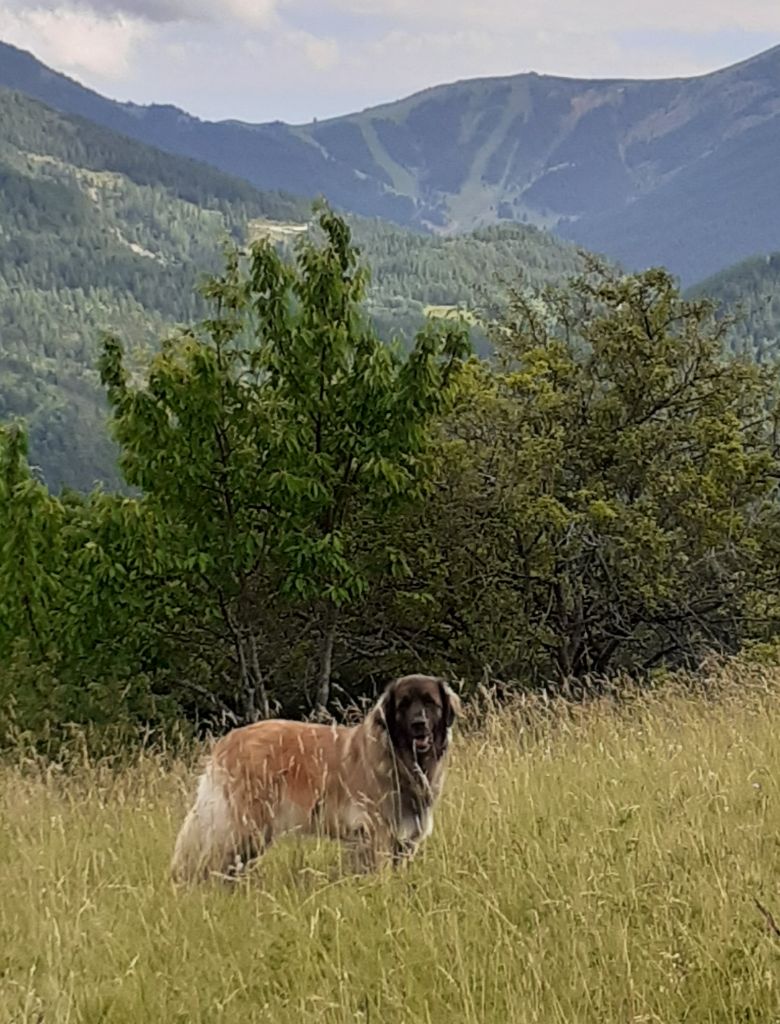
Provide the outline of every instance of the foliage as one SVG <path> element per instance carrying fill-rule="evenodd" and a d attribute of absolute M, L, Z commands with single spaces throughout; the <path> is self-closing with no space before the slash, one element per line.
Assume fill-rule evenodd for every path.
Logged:
<path fill-rule="evenodd" d="M 224 270 L 203 288 L 210 313 L 198 326 L 173 332 L 146 365 L 131 357 L 115 337 L 106 338 L 101 364 L 129 496 L 99 491 L 52 495 L 27 468 L 22 434 L 9 427 L 0 438 L 2 489 L 0 496 L 0 694 L 12 705 L 15 724 L 38 736 L 59 723 L 91 721 L 137 728 L 250 720 L 273 711 L 293 714 L 353 702 L 410 666 L 461 676 L 473 687 L 484 675 L 511 687 L 549 687 L 699 664 L 708 651 L 736 651 L 751 643 L 769 651 L 778 634 L 778 465 L 775 382 L 771 369 L 722 355 L 727 322 L 717 319 L 709 302 L 684 300 L 664 270 L 623 277 L 595 259 L 565 287 L 514 291 L 509 307 L 489 328 L 497 359 L 465 362 L 465 330 L 452 320 L 431 321 L 409 349 L 382 344 L 364 311 L 366 277 L 346 223 L 325 208 L 316 230 L 301 235 L 291 263 L 268 241 L 259 241 L 247 255 L 229 248 Z"/>
<path fill-rule="evenodd" d="M 8 432 L 5 448 L 3 577 L 9 582 L 6 645 L 30 643 L 68 677 L 80 661 L 85 676 L 113 677 L 104 655 L 143 674 L 145 656 L 156 660 L 161 679 L 175 671 L 198 687 L 197 664 L 210 651 L 206 712 L 225 706 L 249 720 L 270 711 L 267 681 L 280 648 L 305 625 L 317 647 L 315 706 L 326 707 L 339 611 L 363 598 L 377 580 L 404 573 L 404 554 L 385 543 L 381 518 L 423 494 L 431 419 L 444 408 L 467 342 L 459 328 L 430 325 L 407 355 L 379 341 L 361 311 L 365 281 L 345 223 L 326 210 L 320 217 L 323 241 L 301 240 L 295 265 L 287 264 L 267 241 L 256 244 L 246 268 L 235 250 L 228 252 L 225 271 L 203 289 L 213 311 L 198 330 L 180 332 L 167 339 L 144 375 L 130 373 L 119 340 L 107 337 L 101 362 L 125 479 L 143 497 L 130 499 L 100 493 L 56 499 L 23 472 L 19 432 Z"/>
<path fill-rule="evenodd" d="M 778 564 L 775 538 L 778 525 L 774 376 L 751 363 L 721 357 L 725 323 L 716 321 L 709 303 L 682 301 L 670 276 L 660 269 L 621 278 L 595 260 L 567 289 L 548 288 L 540 295 L 518 293 L 491 333 L 502 356 L 498 371 L 477 365 L 449 424 L 437 491 L 418 523 L 415 572 L 435 597 L 419 642 L 435 648 L 446 637 L 453 666 L 474 676 L 486 666 L 501 677 L 540 681 L 609 673 L 622 666 L 638 672 L 660 664 L 694 664 L 706 648 L 736 650 L 756 629 L 775 629 Z"/>

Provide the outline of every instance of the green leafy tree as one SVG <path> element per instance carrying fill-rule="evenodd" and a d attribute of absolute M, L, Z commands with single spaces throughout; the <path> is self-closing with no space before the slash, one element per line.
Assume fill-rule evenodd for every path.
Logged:
<path fill-rule="evenodd" d="M 769 607 L 760 595 L 776 593 L 779 561 L 772 547 L 778 524 L 774 376 L 752 364 L 722 356 L 722 338 L 728 324 L 715 320 L 708 302 L 683 302 L 671 277 L 661 269 L 620 277 L 595 260 L 568 288 L 550 288 L 535 294 L 516 292 L 507 313 L 491 330 L 501 359 L 496 372 L 485 363 L 475 367 L 448 429 L 436 494 L 419 525 L 416 573 L 437 596 L 428 625 L 434 637 L 448 636 L 451 660 L 474 671 L 485 665 L 506 678 L 570 679 L 628 669 L 640 672 L 662 664 L 692 664 L 708 649 L 736 650 Z"/>
<path fill-rule="evenodd" d="M 122 470 L 129 485 L 140 489 L 157 531 L 156 568 L 163 579 L 199 596 L 202 624 L 231 643 L 246 719 L 269 713 L 270 694 L 262 659 L 276 620 L 268 610 L 269 601 L 307 609 L 319 635 L 315 704 L 322 709 L 328 702 L 339 611 L 363 598 L 375 580 L 404 569 L 403 553 L 387 548 L 381 524 L 388 507 L 417 500 L 424 485 L 431 422 L 445 406 L 466 345 L 462 329 L 450 325 L 425 330 L 407 356 L 379 341 L 361 310 L 366 281 L 344 221 L 326 209 L 320 215 L 321 240 L 304 239 L 297 248 L 295 264 L 286 263 L 267 241 L 255 244 L 246 268 L 236 250 L 229 252 L 224 274 L 211 280 L 204 291 L 214 310 L 198 330 L 183 332 L 165 342 L 143 381 L 131 379 L 119 341 L 107 338 L 100 366 L 113 414 Z"/>
<path fill-rule="evenodd" d="M 86 497 L 71 491 L 55 497 L 35 478 L 26 460 L 26 436 L 21 428 L 11 425 L 0 430 L 0 734 L 13 724 L 37 739 L 59 733 L 76 723 L 94 730 L 123 723 L 135 731 L 141 723 L 159 725 L 179 709 L 168 658 L 169 652 L 160 637 L 160 628 L 182 608 L 140 568 L 149 565 L 155 552 L 155 536 L 141 501 L 96 491 Z"/>
<path fill-rule="evenodd" d="M 59 524 L 58 505 L 43 485 L 32 477 L 27 466 L 27 437 L 18 424 L 0 428 L 0 574 L 4 583 L 0 587 L 0 650 L 9 651 L 16 636 L 25 635 L 40 655 L 45 651 L 47 641 L 46 610 L 56 598 L 57 582 L 55 574 L 50 571 L 57 558 L 59 542 Z"/>

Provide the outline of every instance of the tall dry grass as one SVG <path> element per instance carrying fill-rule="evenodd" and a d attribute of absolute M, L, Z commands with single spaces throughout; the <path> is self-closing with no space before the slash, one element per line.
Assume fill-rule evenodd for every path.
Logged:
<path fill-rule="evenodd" d="M 192 766 L 144 755 L 121 772 L 86 764 L 68 772 L 20 762 L 0 770 L 0 1021 L 78 1024 L 105 1022 L 219 1022 L 437 1024 L 464 1022 L 751 1022 L 780 1020 L 780 940 L 753 901 L 780 915 L 780 742 L 780 671 L 732 667 L 715 681 L 718 694 L 707 699 L 677 687 L 617 705 L 603 699 L 581 707 L 528 701 L 503 714 L 483 707 L 483 723 L 460 736 L 435 834 L 420 858 L 405 872 L 366 879 L 332 873 L 338 853 L 325 844 L 281 843 L 248 881 L 236 887 L 175 891 L 166 877 L 171 844 L 191 790 Z"/>

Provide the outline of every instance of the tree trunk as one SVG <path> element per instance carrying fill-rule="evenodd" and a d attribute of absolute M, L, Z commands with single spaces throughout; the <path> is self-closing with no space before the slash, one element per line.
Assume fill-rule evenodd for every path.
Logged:
<path fill-rule="evenodd" d="M 270 705 L 266 688 L 263 679 L 259 664 L 256 638 L 253 631 L 249 630 L 250 662 L 254 684 L 255 693 L 260 699 L 260 710 L 262 717 L 266 719 L 270 718 Z"/>
<path fill-rule="evenodd" d="M 243 638 L 239 633 L 235 638 L 235 644 L 239 665 L 240 682 L 244 705 L 243 718 L 247 724 L 257 721 L 258 717 L 255 696 L 255 689 L 250 667 L 247 660 Z"/>
<path fill-rule="evenodd" d="M 256 634 L 251 624 L 251 606 L 245 599 L 246 589 L 243 583 L 237 610 L 234 615 L 223 592 L 218 588 L 217 592 L 224 622 L 232 637 L 238 663 L 240 688 L 243 701 L 243 716 L 246 723 L 251 723 L 270 716 L 270 705 L 259 663 Z M 258 697 L 261 703 L 258 709 Z"/>
<path fill-rule="evenodd" d="M 332 661 L 336 630 L 337 616 L 335 606 L 329 602 L 326 607 L 323 619 L 323 633 L 319 649 L 316 706 L 316 711 L 322 713 L 326 711 L 330 693 Z"/>
<path fill-rule="evenodd" d="M 259 665 L 256 638 L 250 627 L 236 631 L 235 642 L 239 665 L 240 681 L 244 707 L 244 720 L 249 724 L 264 718 L 270 718 L 270 706 L 267 692 Z"/>

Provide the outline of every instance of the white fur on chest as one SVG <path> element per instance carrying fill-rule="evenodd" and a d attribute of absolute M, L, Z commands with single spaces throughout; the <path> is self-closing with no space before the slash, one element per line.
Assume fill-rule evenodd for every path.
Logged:
<path fill-rule="evenodd" d="M 417 843 L 427 839 L 433 831 L 433 810 L 429 807 L 424 807 L 417 813 L 407 813 L 403 814 L 395 832 L 397 839 L 403 842 L 411 841 Z M 342 818 L 343 828 L 348 834 L 364 830 L 370 831 L 373 821 L 366 805 L 357 802 L 351 804 L 346 808 Z"/>

